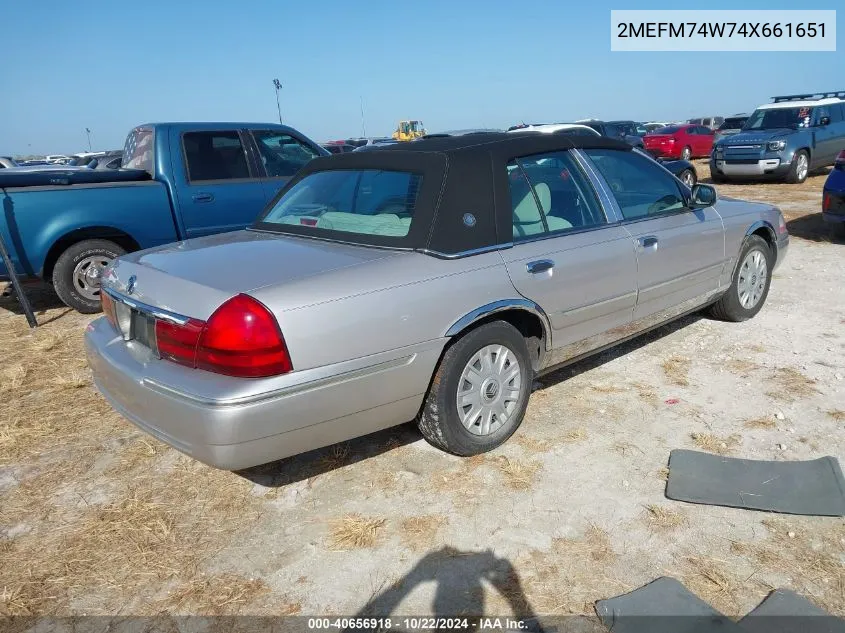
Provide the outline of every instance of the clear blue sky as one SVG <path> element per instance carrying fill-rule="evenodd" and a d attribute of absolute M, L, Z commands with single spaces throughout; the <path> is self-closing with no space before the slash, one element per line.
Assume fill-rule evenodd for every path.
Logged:
<path fill-rule="evenodd" d="M 569 2 L 561 0 L 463 0 L 404 2 L 384 0 L 258 0 L 183 2 L 179 0 L 105 3 L 79 1 L 33 2 L 3 0 L 1 28 L 3 60 L 0 64 L 0 154 L 76 152 L 86 149 L 85 127 L 92 128 L 94 149 L 120 148 L 128 128 L 139 123 L 166 120 L 278 120 L 272 78 L 282 80 L 282 118 L 318 141 L 361 134 L 359 97 L 363 97 L 367 135 L 388 135 L 400 118 L 422 119 L 429 131 L 474 127 L 504 127 L 520 121 L 562 121 L 585 118 L 675 119 L 750 110 L 776 93 L 845 89 L 845 47 L 841 35 L 835 53 L 610 53 L 610 9 L 671 9 L 695 7 L 657 0 Z M 838 32 L 843 32 L 845 9 L 840 0 L 816 0 L 810 4 L 775 0 L 736 2 L 707 0 L 699 8 L 837 9 Z"/>

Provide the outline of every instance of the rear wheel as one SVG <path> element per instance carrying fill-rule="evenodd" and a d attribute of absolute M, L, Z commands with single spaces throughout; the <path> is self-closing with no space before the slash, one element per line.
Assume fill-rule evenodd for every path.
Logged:
<path fill-rule="evenodd" d="M 63 303 L 81 313 L 88 314 L 99 312 L 101 308 L 99 295 L 100 291 L 100 282 L 103 270 L 113 259 L 127 252 L 116 244 L 107 240 L 94 239 L 76 243 L 65 250 L 59 257 L 53 269 L 52 281 L 55 291 Z"/>
<path fill-rule="evenodd" d="M 807 178 L 809 171 L 809 156 L 807 152 L 802 149 L 794 154 L 791 166 L 786 178 L 786 182 L 794 184 L 799 184 L 804 182 Z"/>
<path fill-rule="evenodd" d="M 740 322 L 751 318 L 759 312 L 766 300 L 770 286 L 773 261 L 773 253 L 768 243 L 758 235 L 750 235 L 746 239 L 741 250 L 730 288 L 719 300 L 710 307 L 710 316 L 727 321 Z"/>
<path fill-rule="evenodd" d="M 681 159 L 686 160 L 690 160 L 692 156 L 692 152 L 690 146 L 685 146 L 687 147 L 684 147 L 681 153 Z"/>
<path fill-rule="evenodd" d="M 461 337 L 447 349 L 436 371 L 418 420 L 419 429 L 429 443 L 452 454 L 467 456 L 490 451 L 505 442 L 522 423 L 530 393 L 533 373 L 525 340 L 518 330 L 505 321 L 495 321 L 481 326 Z"/>

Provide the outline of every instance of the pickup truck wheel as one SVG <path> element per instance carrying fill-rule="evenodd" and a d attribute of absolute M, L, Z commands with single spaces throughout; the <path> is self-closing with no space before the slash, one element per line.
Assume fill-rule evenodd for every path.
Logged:
<path fill-rule="evenodd" d="M 739 322 L 752 318 L 760 311 L 767 297 L 771 280 L 773 253 L 767 242 L 756 234 L 746 237 L 738 259 L 739 264 L 736 268 L 730 289 L 715 303 L 710 308 L 710 315 L 721 320 Z"/>
<path fill-rule="evenodd" d="M 468 456 L 490 451 L 505 442 L 522 422 L 531 390 L 532 372 L 527 345 L 522 334 L 510 324 L 503 321 L 495 321 L 483 325 L 461 337 L 447 349 L 436 371 L 418 419 L 418 426 L 425 439 L 433 445 L 455 455 Z"/>
<path fill-rule="evenodd" d="M 793 184 L 801 184 L 806 180 L 809 172 L 809 157 L 806 151 L 800 150 L 794 155 L 790 169 L 786 177 L 786 182 Z"/>
<path fill-rule="evenodd" d="M 54 289 L 63 303 L 81 313 L 88 314 L 100 312 L 100 279 L 103 268 L 115 258 L 127 252 L 112 241 L 95 239 L 82 241 L 72 245 L 59 256 L 54 267 L 52 278 Z"/>

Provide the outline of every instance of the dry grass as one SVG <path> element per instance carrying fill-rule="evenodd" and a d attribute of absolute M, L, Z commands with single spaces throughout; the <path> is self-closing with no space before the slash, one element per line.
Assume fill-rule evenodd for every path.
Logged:
<path fill-rule="evenodd" d="M 656 531 L 670 531 L 686 525 L 687 521 L 686 515 L 679 511 L 671 509 L 665 506 L 656 505 L 652 504 L 645 507 L 645 519 L 649 528 Z"/>
<path fill-rule="evenodd" d="M 71 370 L 69 373 L 56 376 L 53 380 L 53 385 L 60 389 L 69 390 L 81 389 L 90 385 L 91 381 L 90 373 L 79 370 Z"/>
<path fill-rule="evenodd" d="M 772 430 L 777 428 L 776 420 L 772 417 L 760 417 L 746 420 L 743 424 L 744 428 L 766 430 Z"/>
<path fill-rule="evenodd" d="M 679 563 L 683 584 L 700 598 L 723 613 L 730 614 L 737 614 L 741 593 L 748 591 L 743 586 L 744 580 L 735 574 L 735 566 L 730 564 L 726 561 L 705 556 L 688 556 Z"/>
<path fill-rule="evenodd" d="M 155 612 L 165 611 L 169 614 L 212 615 L 234 614 L 239 612 L 242 607 L 255 601 L 259 596 L 269 593 L 269 588 L 263 581 L 256 579 L 248 579 L 236 574 L 230 573 L 211 576 L 199 576 L 169 592 L 168 596 L 154 604 Z"/>
<path fill-rule="evenodd" d="M 690 359 L 678 355 L 674 355 L 663 361 L 662 368 L 667 379 L 670 383 L 679 386 L 689 386 L 688 374 L 690 366 Z"/>
<path fill-rule="evenodd" d="M 734 434 L 725 437 L 721 437 L 714 434 L 700 433 L 691 433 L 691 438 L 695 446 L 704 451 L 721 455 L 726 455 L 734 452 L 741 442 L 741 436 Z"/>
<path fill-rule="evenodd" d="M 349 514 L 331 521 L 329 539 L 331 549 L 338 550 L 364 549 L 373 547 L 377 542 L 381 532 L 385 525 L 387 520 L 380 517 L 368 517 L 357 514 Z"/>
<path fill-rule="evenodd" d="M 784 368 L 778 368 L 770 379 L 778 388 L 776 391 L 769 392 L 768 395 L 776 399 L 789 402 L 809 397 L 817 393 L 816 381 L 806 376 L 800 371 L 792 367 L 786 367 Z"/>
<path fill-rule="evenodd" d="M 612 450 L 624 457 L 638 454 L 641 455 L 645 453 L 640 447 L 626 440 L 615 441 L 612 446 Z"/>
<path fill-rule="evenodd" d="M 348 444 L 335 444 L 325 450 L 325 454 L 320 457 L 318 464 L 318 468 L 327 472 L 333 471 L 347 464 L 350 457 L 350 448 Z"/>
<path fill-rule="evenodd" d="M 443 515 L 424 515 L 405 518 L 400 525 L 400 535 L 403 542 L 408 548 L 414 551 L 422 551 L 431 547 L 440 528 L 448 522 L 448 518 Z"/>
<path fill-rule="evenodd" d="M 571 443 L 583 441 L 587 439 L 588 435 L 587 430 L 581 426 L 577 428 L 568 430 L 562 435 L 560 439 L 565 443 Z"/>
<path fill-rule="evenodd" d="M 514 442 L 521 446 L 527 453 L 542 453 L 547 452 L 552 449 L 552 444 L 546 440 L 536 438 L 521 433 L 512 438 Z"/>
<path fill-rule="evenodd" d="M 526 490 L 532 488 L 536 480 L 537 474 L 542 466 L 537 460 L 525 461 L 507 458 L 503 455 L 495 459 L 495 465 L 504 476 L 507 484 L 512 490 Z"/>
<path fill-rule="evenodd" d="M 656 473 L 657 478 L 663 481 L 668 481 L 669 474 L 670 470 L 668 467 L 661 467 Z"/>
<path fill-rule="evenodd" d="M 588 387 L 597 393 L 605 394 L 622 393 L 626 390 L 616 385 L 610 384 L 592 384 Z"/>
<path fill-rule="evenodd" d="M 751 371 L 761 368 L 758 363 L 745 359 L 734 358 L 729 360 L 726 365 L 731 372 L 744 376 L 748 375 Z"/>
<path fill-rule="evenodd" d="M 826 412 L 829 417 L 838 422 L 845 421 L 845 411 L 837 409 L 833 409 Z"/>

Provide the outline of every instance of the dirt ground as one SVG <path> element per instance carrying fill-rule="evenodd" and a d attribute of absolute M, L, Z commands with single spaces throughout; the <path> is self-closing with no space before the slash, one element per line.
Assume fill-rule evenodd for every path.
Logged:
<path fill-rule="evenodd" d="M 41 328 L 31 333 L 13 298 L 0 299 L 0 334 L 4 360 L 0 378 L 0 614 L 356 614 L 544 614 L 593 613 L 593 601 L 626 592 L 663 575 L 674 576 L 727 615 L 742 616 L 777 586 L 792 588 L 833 613 L 845 615 L 845 524 L 842 519 L 792 516 L 679 503 L 663 497 L 669 450 L 691 448 L 750 458 L 792 460 L 832 455 L 845 460 L 845 335 L 845 289 L 839 279 L 845 245 L 828 242 L 819 219 L 823 175 L 801 184 L 719 185 L 720 194 L 780 204 L 794 236 L 787 262 L 775 273 L 766 308 L 751 322 L 730 325 L 695 315 L 543 379 L 532 397 L 525 422 L 510 442 L 491 454 L 470 459 L 448 456 L 426 445 L 412 424 L 240 474 L 217 471 L 186 458 L 121 420 L 94 390 L 81 345 L 87 317 L 68 311 L 44 290 L 35 294 Z M 708 178 L 706 163 L 699 163 L 700 178 Z"/>

